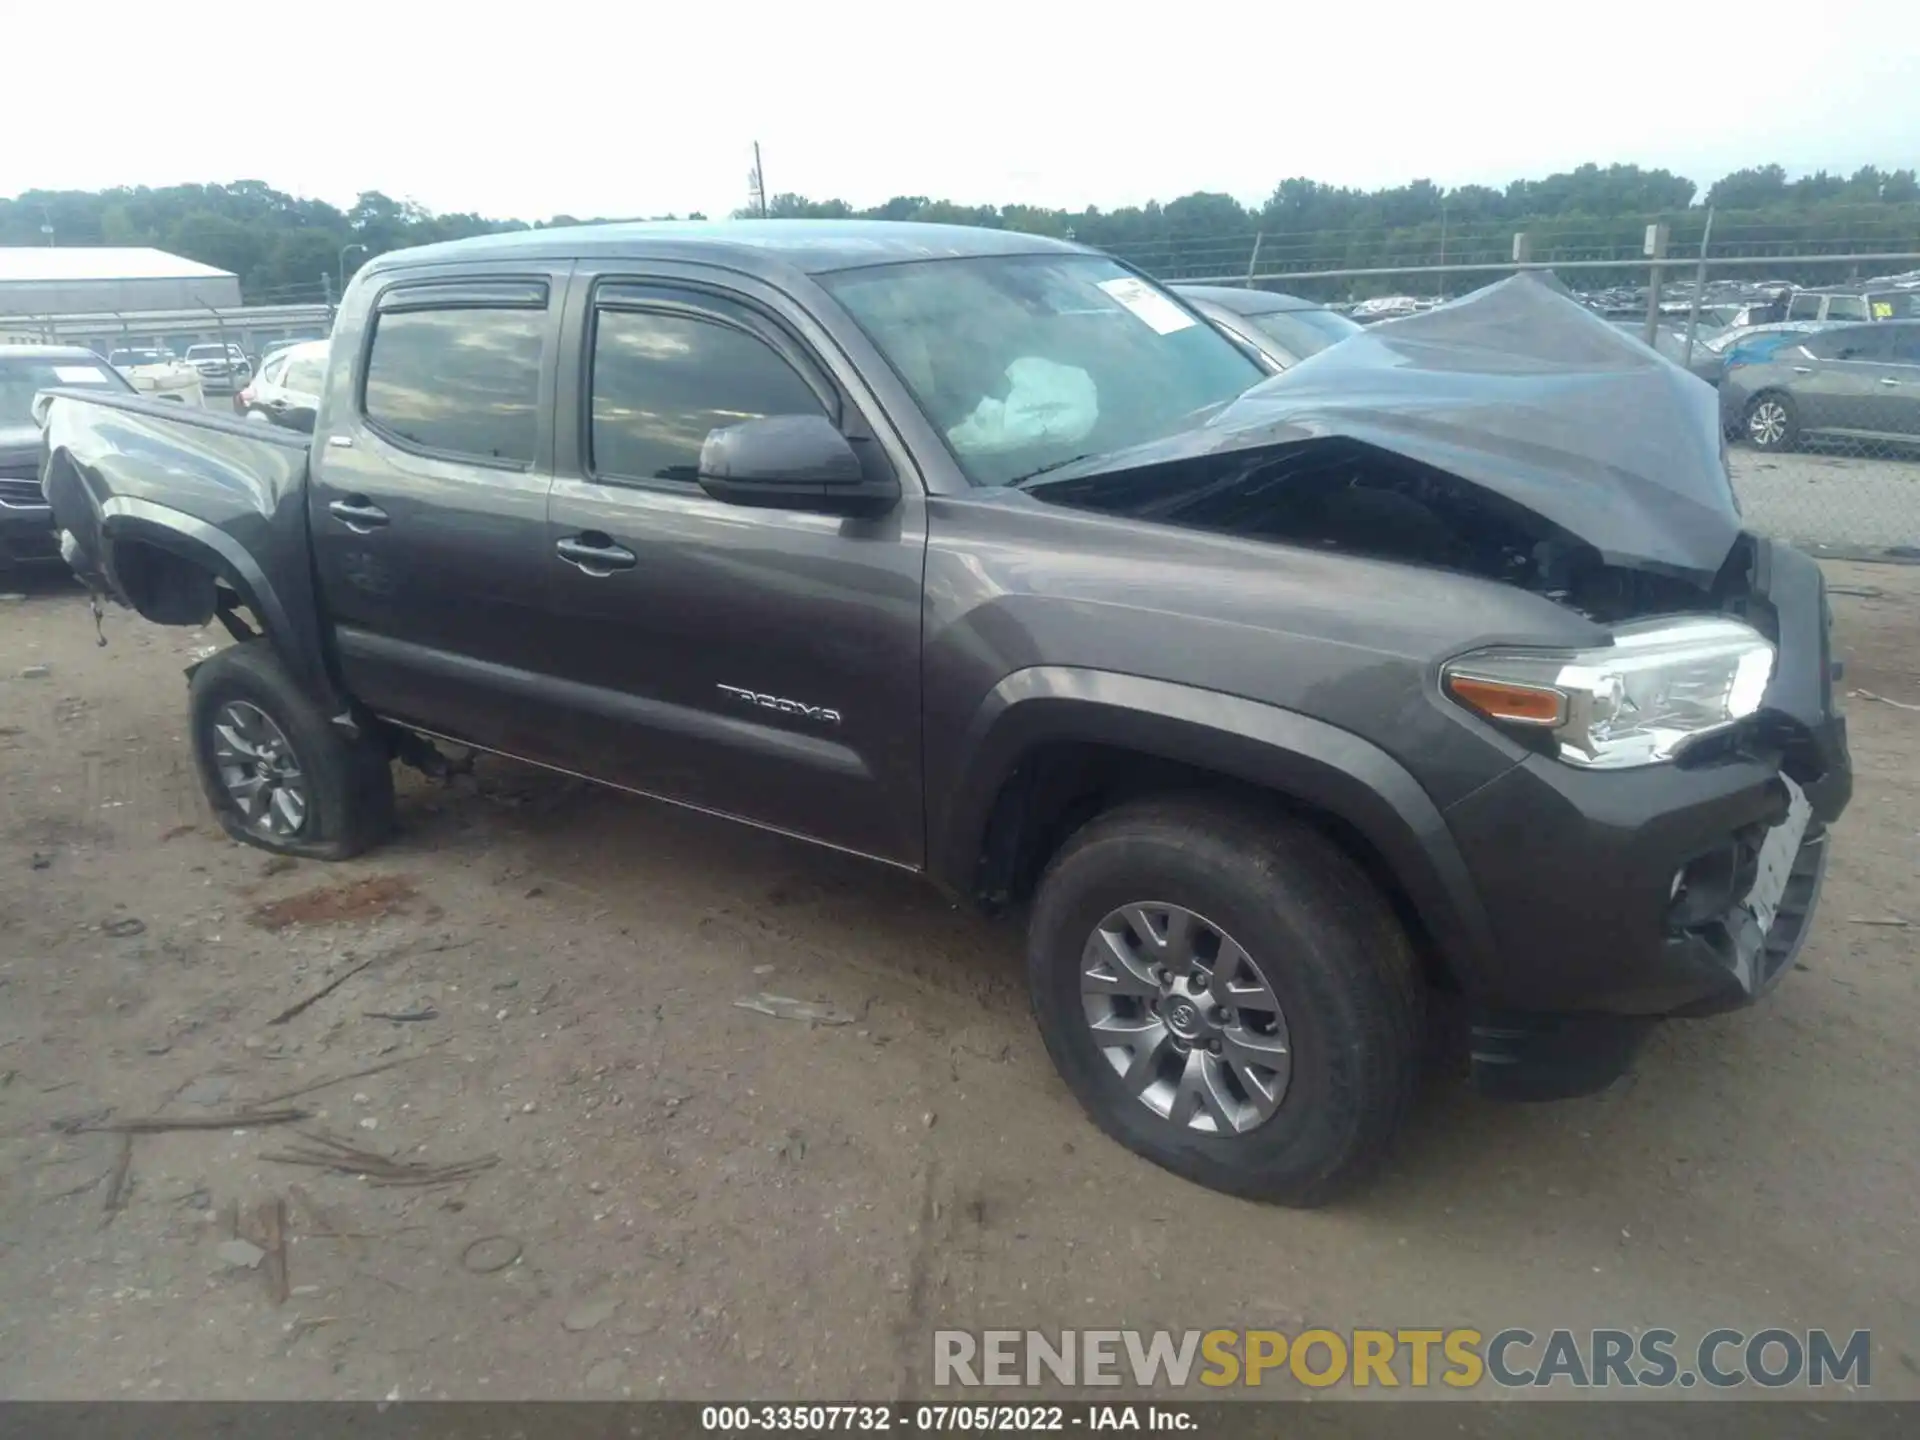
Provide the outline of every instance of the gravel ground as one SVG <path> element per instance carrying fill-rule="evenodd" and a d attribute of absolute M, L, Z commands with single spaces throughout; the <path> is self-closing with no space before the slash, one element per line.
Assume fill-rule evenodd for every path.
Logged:
<path fill-rule="evenodd" d="M 867 1397 L 926 1394 L 934 1326 L 1552 1326 L 1874 1328 L 1876 1394 L 1920 1397 L 1915 930 L 1866 921 L 1917 921 L 1920 568 L 1832 565 L 1849 687 L 1906 704 L 1852 701 L 1859 795 L 1839 829 L 1822 911 L 1800 973 L 1754 1011 L 1663 1028 L 1631 1077 L 1596 1098 L 1545 1107 L 1495 1106 L 1438 1077 L 1381 1183 L 1342 1208 L 1300 1214 L 1217 1197 L 1138 1162 L 1096 1133 L 1055 1078 L 1025 1010 L 1017 930 L 953 908 L 906 876 L 500 763 L 448 785 L 408 781 L 395 842 L 349 865 L 290 864 L 226 842 L 208 818 L 188 766 L 181 667 L 214 637 L 110 616 L 102 650 L 82 599 L 54 584 L 0 607 L 0 1392 L 8 1397 Z M 312 1155 L 314 1129 L 390 1165 L 467 1166 L 439 1187 L 374 1182 L 267 1157 Z M 105 1114 L 194 1118 L 213 1128 L 139 1136 L 60 1132 Z M 764 990 L 832 1006 L 847 1023 L 813 1025 L 736 1007 Z M 296 1127 L 233 1126 L 234 1108 L 305 1089 L 280 1103 L 316 1111 Z M 269 1250 L 284 1235 L 285 1274 L 235 1237 Z"/>
<path fill-rule="evenodd" d="M 1756 531 L 1824 551 L 1871 555 L 1904 548 L 1909 559 L 1920 559 L 1920 446 L 1905 454 L 1874 458 L 1848 455 L 1835 449 L 1764 455 L 1737 444 L 1729 452 L 1732 471 L 1747 522 Z"/>

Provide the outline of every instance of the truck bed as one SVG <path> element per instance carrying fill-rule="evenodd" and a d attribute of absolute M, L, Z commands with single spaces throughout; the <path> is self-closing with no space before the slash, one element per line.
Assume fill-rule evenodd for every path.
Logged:
<path fill-rule="evenodd" d="M 170 402 L 70 388 L 51 391 L 44 427 L 47 457 L 42 479 L 69 566 L 89 584 L 158 623 L 196 625 L 243 606 L 311 682 L 322 679 L 324 663 L 305 512 L 309 443 L 306 436 Z"/>

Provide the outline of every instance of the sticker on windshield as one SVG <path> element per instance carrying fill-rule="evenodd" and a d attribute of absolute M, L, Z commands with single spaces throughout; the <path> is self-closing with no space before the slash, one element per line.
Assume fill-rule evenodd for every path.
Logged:
<path fill-rule="evenodd" d="M 62 366 L 56 365 L 53 370 L 59 382 L 63 384 L 107 384 L 106 378 L 99 370 L 90 366 Z"/>
<path fill-rule="evenodd" d="M 1195 319 L 1167 297 L 1140 280 L 1131 276 L 1100 282 L 1099 288 L 1157 333 L 1164 335 L 1182 330 L 1196 324 Z"/>
<path fill-rule="evenodd" d="M 1875 301 L 1872 305 L 1873 317 L 1877 320 L 1891 319 L 1894 315 L 1894 307 L 1891 302 L 1883 301 Z"/>

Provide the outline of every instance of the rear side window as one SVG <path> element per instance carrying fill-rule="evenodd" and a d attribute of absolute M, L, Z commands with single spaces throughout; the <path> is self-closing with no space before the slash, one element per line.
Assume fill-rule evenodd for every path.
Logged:
<path fill-rule="evenodd" d="M 1881 335 L 1872 327 L 1862 326 L 1843 329 L 1822 333 L 1809 339 L 1804 347 L 1815 357 L 1824 360 L 1860 360 L 1872 358 L 1881 353 Z"/>
<path fill-rule="evenodd" d="M 695 482 L 701 448 L 710 430 L 760 417 L 827 414 L 820 399 L 788 362 L 760 338 L 733 326 L 683 315 L 641 311 L 602 310 L 596 318 L 592 381 L 591 462 L 595 475 L 612 479 Z"/>
<path fill-rule="evenodd" d="M 315 354 L 289 359 L 286 364 L 282 383 L 287 389 L 307 395 L 318 396 L 322 388 L 324 369 L 324 355 Z"/>
<path fill-rule="evenodd" d="M 530 308 L 446 308 L 387 311 L 378 316 L 365 376 L 363 412 L 376 428 L 401 444 L 435 452 L 526 465 L 534 459 L 545 312 Z"/>
<path fill-rule="evenodd" d="M 1866 321 L 1872 318 L 1865 298 L 1861 296 L 1836 296 L 1831 297 L 1826 318 L 1835 321 Z"/>

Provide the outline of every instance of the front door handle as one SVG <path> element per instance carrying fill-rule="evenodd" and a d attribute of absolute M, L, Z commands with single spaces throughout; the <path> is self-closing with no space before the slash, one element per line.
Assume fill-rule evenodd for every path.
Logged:
<path fill-rule="evenodd" d="M 1813 373 L 1811 367 L 1797 366 L 1793 366 L 1792 369 L 1795 374 L 1805 375 Z"/>
<path fill-rule="evenodd" d="M 1897 379 L 1888 377 L 1882 377 L 1880 381 L 1881 386 L 1896 387 L 1902 383 Z"/>
<path fill-rule="evenodd" d="M 356 533 L 364 534 L 388 524 L 389 518 L 385 512 L 371 503 L 366 495 L 354 494 L 328 504 L 329 512 Z"/>
<path fill-rule="evenodd" d="M 590 576 L 603 577 L 617 570 L 632 569 L 637 563 L 637 556 L 631 551 L 617 544 L 601 532 L 589 531 L 575 537 L 563 538 L 556 543 L 556 551 L 561 558 Z"/>

